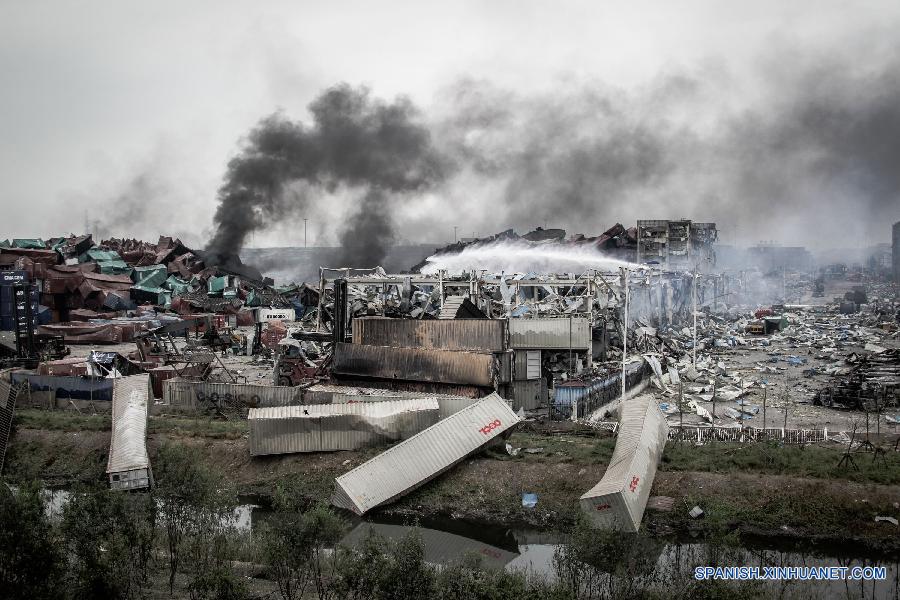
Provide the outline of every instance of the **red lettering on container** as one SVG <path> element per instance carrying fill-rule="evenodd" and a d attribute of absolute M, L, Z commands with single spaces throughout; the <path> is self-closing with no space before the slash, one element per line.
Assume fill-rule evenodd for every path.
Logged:
<path fill-rule="evenodd" d="M 501 426 L 501 422 L 499 419 L 495 419 L 494 421 L 479 429 L 484 435 L 487 435 L 496 428 Z"/>

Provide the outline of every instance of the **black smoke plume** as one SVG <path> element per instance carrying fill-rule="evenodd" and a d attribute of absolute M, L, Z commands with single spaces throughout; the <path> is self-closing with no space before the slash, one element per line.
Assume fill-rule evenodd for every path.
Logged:
<path fill-rule="evenodd" d="M 399 98 L 390 103 L 372 98 L 368 89 L 341 84 L 327 90 L 308 106 L 313 119 L 311 126 L 291 121 L 279 112 L 263 119 L 250 133 L 240 154 L 229 162 L 225 181 L 219 191 L 219 205 L 214 217 L 216 232 L 207 247 L 207 262 L 217 264 L 237 255 L 249 233 L 283 217 L 296 215 L 318 199 L 341 188 L 360 191 L 359 209 L 349 218 L 341 236 L 347 244 L 343 266 L 375 266 L 384 258 L 385 247 L 394 237 L 389 205 L 395 196 L 426 189 L 445 179 L 449 165 L 432 146 L 429 130 L 418 122 L 418 112 L 407 98 Z"/>

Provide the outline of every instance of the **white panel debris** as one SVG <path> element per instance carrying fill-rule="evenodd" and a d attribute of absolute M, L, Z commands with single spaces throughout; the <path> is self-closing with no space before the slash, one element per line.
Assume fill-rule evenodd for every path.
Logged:
<path fill-rule="evenodd" d="M 449 469 L 466 457 L 485 447 L 493 440 L 517 424 L 520 419 L 501 396 L 494 393 L 379 455 L 336 479 L 335 493 L 331 503 L 361 515 L 376 507 L 389 502 L 408 493 Z"/>

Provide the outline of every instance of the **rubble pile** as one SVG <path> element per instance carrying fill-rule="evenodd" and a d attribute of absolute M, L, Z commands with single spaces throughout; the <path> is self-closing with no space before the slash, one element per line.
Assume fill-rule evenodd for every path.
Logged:
<path fill-rule="evenodd" d="M 17 239 L 0 242 L 0 270 L 24 273 L 23 279 L 33 284 L 35 299 L 32 313 L 41 333 L 63 334 L 67 342 L 119 342 L 132 340 L 136 332 L 164 323 L 163 311 L 169 310 L 183 316 L 210 313 L 235 315 L 238 325 L 249 325 L 254 321 L 248 307 L 292 307 L 304 309 L 303 301 L 315 303 L 313 291 L 294 287 L 278 291 L 254 269 L 235 259 L 222 266 L 205 264 L 202 253 L 187 248 L 180 240 L 162 235 L 156 244 L 138 240 L 112 238 L 96 244 L 90 235 L 49 239 Z M 11 324 L 4 322 L 4 329 L 11 329 Z"/>

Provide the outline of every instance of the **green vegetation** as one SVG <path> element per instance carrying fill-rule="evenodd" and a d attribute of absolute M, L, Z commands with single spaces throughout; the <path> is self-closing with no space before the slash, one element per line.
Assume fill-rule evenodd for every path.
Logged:
<path fill-rule="evenodd" d="M 16 410 L 14 422 L 16 427 L 23 428 L 63 431 L 109 431 L 111 426 L 111 416 L 107 414 L 86 415 L 69 411 L 33 409 L 28 408 Z"/>
<path fill-rule="evenodd" d="M 39 485 L 24 486 L 14 493 L 4 484 L 0 483 L 0 593 L 9 600 L 48 599 L 61 597 L 57 586 L 64 571 L 64 557 L 59 550 L 55 535 L 45 514 Z"/>
<path fill-rule="evenodd" d="M 900 484 L 900 453 L 887 452 L 884 460 L 875 461 L 872 453 L 853 453 L 858 470 L 851 467 L 837 467 L 846 448 L 835 445 L 831 447 L 815 445 L 804 446 L 769 443 L 744 444 L 734 443 L 710 443 L 699 446 L 683 443 L 669 442 L 665 450 L 660 467 L 664 471 L 696 471 L 722 473 L 747 472 L 827 479 L 837 479 L 884 484 Z"/>
<path fill-rule="evenodd" d="M 615 446 L 615 437 L 611 436 L 546 435 L 524 432 L 514 432 L 507 442 L 514 448 L 522 449 L 516 456 L 511 456 L 502 448 L 489 450 L 488 454 L 493 458 L 504 460 L 524 461 L 548 463 L 569 463 L 585 465 L 607 465 Z M 527 452 L 528 449 L 542 450 L 534 453 Z"/>
<path fill-rule="evenodd" d="M 226 421 L 208 418 L 194 417 L 150 416 L 147 433 L 168 433 L 196 437 L 206 437 L 216 439 L 239 439 L 248 435 L 249 427 L 246 420 L 236 420 Z M 81 414 L 70 411 L 26 408 L 16 411 L 15 421 L 16 427 L 20 428 L 75 432 L 86 431 L 109 431 L 111 427 L 111 416 L 107 414 Z"/>

